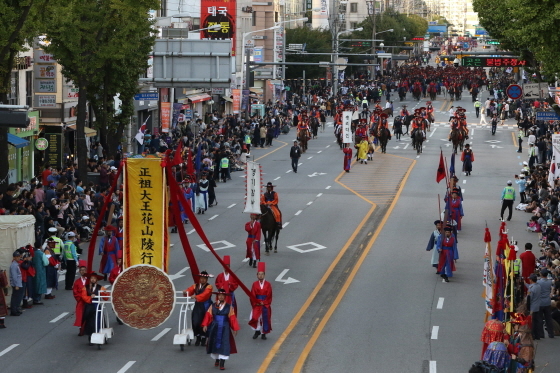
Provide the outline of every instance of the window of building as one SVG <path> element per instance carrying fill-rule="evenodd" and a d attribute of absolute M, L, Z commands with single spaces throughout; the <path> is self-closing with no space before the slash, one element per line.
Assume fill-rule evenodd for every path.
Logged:
<path fill-rule="evenodd" d="M 257 16 L 257 12 L 255 11 L 253 11 L 252 16 L 252 26 L 256 26 Z"/>
<path fill-rule="evenodd" d="M 33 86 L 32 71 L 26 71 L 26 105 L 31 107 L 32 106 L 33 106 L 32 102 L 33 90 Z"/>
<path fill-rule="evenodd" d="M 358 3 L 350 3 L 350 13 L 357 13 L 358 11 Z"/>
<path fill-rule="evenodd" d="M 11 73 L 10 86 L 10 90 L 8 94 L 8 105 L 18 105 L 19 81 L 19 71 L 16 71 Z"/>
<path fill-rule="evenodd" d="M 356 29 L 358 27 L 358 23 L 356 22 L 350 22 L 350 29 Z"/>

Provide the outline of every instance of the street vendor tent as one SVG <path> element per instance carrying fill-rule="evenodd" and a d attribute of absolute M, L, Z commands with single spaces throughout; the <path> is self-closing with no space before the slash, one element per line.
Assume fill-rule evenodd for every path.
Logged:
<path fill-rule="evenodd" d="M 35 239 L 35 230 L 34 225 L 36 220 L 34 216 L 30 215 L 8 215 L 4 216 L 0 216 L 0 269 L 8 269 L 12 260 L 12 255 L 15 250 L 21 247 L 29 244 L 34 245 Z"/>

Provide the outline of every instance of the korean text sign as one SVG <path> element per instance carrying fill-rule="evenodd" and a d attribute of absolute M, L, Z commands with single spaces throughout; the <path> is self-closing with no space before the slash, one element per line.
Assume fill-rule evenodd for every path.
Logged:
<path fill-rule="evenodd" d="M 206 30 L 201 31 L 201 38 L 209 39 L 228 40 L 232 40 L 232 56 L 235 56 L 236 24 L 235 25 L 236 15 L 236 0 L 201 0 L 201 28 Z"/>
<path fill-rule="evenodd" d="M 167 225 L 168 221 L 167 194 L 164 169 L 159 158 L 130 158 L 126 160 L 125 177 L 125 192 L 124 197 L 126 201 L 124 215 L 124 268 L 139 264 L 153 265 L 167 272 L 168 252 Z"/>
<path fill-rule="evenodd" d="M 351 124 L 353 111 L 345 111 L 341 114 L 343 115 L 342 124 L 342 133 L 343 143 L 352 143 L 352 139 Z"/>

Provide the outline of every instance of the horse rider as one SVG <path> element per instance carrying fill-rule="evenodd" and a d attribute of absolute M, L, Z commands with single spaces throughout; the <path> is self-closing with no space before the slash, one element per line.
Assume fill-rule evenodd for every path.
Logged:
<path fill-rule="evenodd" d="M 458 108 L 457 111 L 459 125 L 459 129 L 463 131 L 465 135 L 465 139 L 469 139 L 469 131 L 467 125 L 466 114 L 465 116 L 466 109 L 462 108 Z"/>
<path fill-rule="evenodd" d="M 423 131 L 422 132 L 424 140 L 426 136 L 425 131 L 425 126 L 424 119 L 422 118 L 420 109 L 415 109 L 415 117 L 412 121 L 411 123 L 412 125 L 411 138 L 414 138 L 414 136 L 417 130 Z"/>
<path fill-rule="evenodd" d="M 358 127 L 355 132 L 356 140 L 358 137 L 363 138 L 367 138 L 367 129 L 366 127 L 367 123 L 367 119 L 359 119 L 359 122 Z"/>
<path fill-rule="evenodd" d="M 334 121 L 335 125 L 340 124 L 341 126 L 343 118 L 343 113 L 342 109 L 337 109 L 336 113 L 334 117 Z"/>
<path fill-rule="evenodd" d="M 282 216 L 281 212 L 278 207 L 278 194 L 273 190 L 274 186 L 271 182 L 268 182 L 266 186 L 266 192 L 261 195 L 261 205 L 265 205 L 269 208 L 273 215 L 277 224 L 279 229 L 282 229 Z"/>
<path fill-rule="evenodd" d="M 426 103 L 426 107 L 427 117 L 426 119 L 433 123 L 434 119 L 433 111 L 434 113 L 434 108 L 431 101 L 427 101 Z"/>
<path fill-rule="evenodd" d="M 403 117 L 403 120 L 410 115 L 409 111 L 407 109 L 407 105 L 402 105 L 402 107 L 400 111 L 400 116 Z"/>
<path fill-rule="evenodd" d="M 388 131 L 388 122 L 387 117 L 388 119 L 388 114 L 384 113 L 381 113 L 379 117 L 377 132 L 377 137 L 380 137 L 383 129 L 387 129 Z M 389 140 L 391 139 L 391 135 L 389 130 Z"/>

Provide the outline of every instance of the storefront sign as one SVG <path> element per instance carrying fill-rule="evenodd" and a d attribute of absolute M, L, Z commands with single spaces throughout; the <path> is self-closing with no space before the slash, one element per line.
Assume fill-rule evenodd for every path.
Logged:
<path fill-rule="evenodd" d="M 47 149 L 49 144 L 47 139 L 45 138 L 38 138 L 36 141 L 35 145 L 37 150 L 43 151 Z"/>
<path fill-rule="evenodd" d="M 44 135 L 48 142 L 48 146 L 45 152 L 45 158 L 46 162 L 52 167 L 57 167 L 62 166 L 62 143 L 61 134 L 48 133 Z"/>
<path fill-rule="evenodd" d="M 236 47 L 235 43 L 236 39 L 236 1 L 208 0 L 201 0 L 201 15 L 200 26 L 203 31 L 201 31 L 201 39 L 228 40 L 232 40 L 232 56 L 235 56 Z M 211 29 L 206 29 L 213 26 L 221 26 Z"/>
<path fill-rule="evenodd" d="M 37 101 L 36 106 L 39 107 L 57 107 L 56 99 L 56 95 L 37 95 L 36 98 Z"/>
<path fill-rule="evenodd" d="M 35 80 L 36 84 L 36 92 L 41 93 L 55 93 L 57 92 L 56 85 L 56 80 L 43 80 L 37 79 Z"/>

